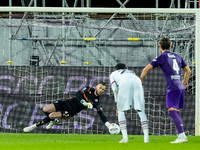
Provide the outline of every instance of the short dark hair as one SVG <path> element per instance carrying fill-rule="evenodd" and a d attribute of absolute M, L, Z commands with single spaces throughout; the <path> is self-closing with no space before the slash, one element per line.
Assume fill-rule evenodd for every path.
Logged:
<path fill-rule="evenodd" d="M 126 69 L 126 65 L 122 63 L 118 63 L 115 67 L 116 70 L 122 69 Z"/>
<path fill-rule="evenodd" d="M 165 50 L 165 49 L 168 50 L 170 49 L 171 42 L 169 38 L 162 38 L 159 43 L 162 49 Z"/>
<path fill-rule="evenodd" d="M 106 86 L 106 83 L 102 81 L 101 81 L 97 84 L 103 84 L 101 85 Z"/>

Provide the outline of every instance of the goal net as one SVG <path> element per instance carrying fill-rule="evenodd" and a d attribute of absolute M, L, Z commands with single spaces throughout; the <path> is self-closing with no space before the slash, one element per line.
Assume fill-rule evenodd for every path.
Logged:
<path fill-rule="evenodd" d="M 197 116 L 199 111 L 195 109 L 195 99 L 198 95 L 196 82 L 198 73 L 197 69 L 198 63 L 196 59 L 195 47 L 199 38 L 196 36 L 199 11 L 195 10 L 144 9 L 135 9 L 123 8 L 119 9 L 97 8 L 49 8 L 25 7 L 17 8 L 18 7 L 9 8 L 5 7 L 0 10 L 0 34 L 1 38 L 0 43 L 1 47 L 0 95 L 0 132 L 21 132 L 24 127 L 37 122 L 45 116 L 42 112 L 42 107 L 55 101 L 64 99 L 73 96 L 77 90 L 87 85 L 94 87 L 99 81 L 103 81 L 107 83 L 107 89 L 101 97 L 101 101 L 104 112 L 110 122 L 117 122 L 117 118 L 115 114 L 115 106 L 113 94 L 109 85 L 109 74 L 114 70 L 114 66 L 119 62 L 124 63 L 139 76 L 143 68 L 156 57 L 160 54 L 158 43 L 161 37 L 169 37 L 172 42 L 171 51 L 181 55 L 190 67 L 192 72 L 186 91 L 184 111 L 180 112 L 183 118 L 185 131 L 188 135 L 195 135 L 195 111 Z M 165 104 L 166 85 L 162 71 L 158 68 L 148 74 L 143 85 L 145 91 L 146 111 L 149 123 L 150 134 L 155 135 L 177 135 L 175 127 L 167 112 Z M 96 110 L 90 111 L 82 111 L 74 117 L 68 120 L 61 120 L 60 124 L 47 131 L 44 126 L 35 131 L 37 133 L 55 133 L 106 134 L 108 131 L 95 112 Z M 126 112 L 129 134 L 143 134 L 141 128 L 140 119 L 134 109 Z M 198 131 L 198 127 L 196 127 L 196 135 Z"/>

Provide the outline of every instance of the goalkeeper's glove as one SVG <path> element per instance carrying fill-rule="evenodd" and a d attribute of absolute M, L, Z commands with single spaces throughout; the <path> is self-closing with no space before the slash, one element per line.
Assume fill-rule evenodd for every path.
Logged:
<path fill-rule="evenodd" d="M 86 107 L 89 109 L 92 109 L 93 107 L 93 105 L 91 103 L 87 102 L 86 101 L 82 99 L 80 102 Z"/>
<path fill-rule="evenodd" d="M 105 126 L 109 129 L 111 125 L 112 124 L 107 121 L 105 124 Z"/>

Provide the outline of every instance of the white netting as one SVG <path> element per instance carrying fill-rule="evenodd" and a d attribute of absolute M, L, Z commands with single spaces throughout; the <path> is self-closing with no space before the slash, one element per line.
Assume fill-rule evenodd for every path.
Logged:
<path fill-rule="evenodd" d="M 10 19 L 8 14 L 1 15 L 0 24 L 0 31 L 2 38 L 0 42 L 3 57 L 0 61 L 1 65 L 8 69 L 7 73 L 2 73 L 2 80 L 6 78 L 12 81 L 11 86 L 14 86 L 6 93 L 20 95 L 28 95 L 33 105 L 28 110 L 33 117 L 28 123 L 31 124 L 36 120 L 41 118 L 36 115 L 38 109 L 45 105 L 53 102 L 73 95 L 77 89 L 86 85 L 95 86 L 96 81 L 104 81 L 109 82 L 108 77 L 110 73 L 115 69 L 113 67 L 119 62 L 125 63 L 130 69 L 134 69 L 139 77 L 143 67 L 160 54 L 158 44 L 159 40 L 162 36 L 166 36 L 170 38 L 172 42 L 172 46 L 171 51 L 181 55 L 186 61 L 191 68 L 193 72 L 187 89 L 191 94 L 195 94 L 195 55 L 194 51 L 196 18 L 194 13 L 117 13 L 46 13 L 43 12 L 39 13 L 13 13 Z M 146 99 L 146 110 L 149 120 L 150 134 L 174 134 L 174 127 L 165 111 L 165 82 L 162 75 L 158 70 L 156 73 L 150 76 L 149 83 L 145 83 L 144 87 L 148 94 L 145 95 Z M 103 133 L 104 128 L 100 127 L 98 121 L 94 123 L 94 117 L 83 112 L 77 115 L 72 122 L 64 120 L 56 129 L 64 129 L 60 132 L 69 133 Z M 113 114 L 114 108 L 109 113 L 110 108 L 113 104 L 113 95 L 108 85 L 103 98 L 103 105 L 106 111 L 106 116 L 110 115 L 109 119 L 116 121 L 116 116 Z M 134 126 L 140 126 L 139 118 L 133 110 L 127 112 L 131 120 L 137 123 L 130 127 L 132 134 L 139 134 L 142 129 L 134 129 Z M 190 134 L 194 134 L 191 126 L 186 130 Z M 25 97 L 24 107 L 28 107 L 28 101 L 26 96 Z M 11 73 L 11 77 L 5 76 Z M 22 117 L 26 122 L 27 118 Z M 161 98 L 162 103 L 158 103 Z M 33 113 L 30 112 L 33 108 Z M 110 103 L 109 107 L 107 103 Z"/>

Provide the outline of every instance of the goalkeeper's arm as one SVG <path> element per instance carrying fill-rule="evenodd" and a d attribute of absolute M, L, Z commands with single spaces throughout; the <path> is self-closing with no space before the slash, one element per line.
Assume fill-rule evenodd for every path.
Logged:
<path fill-rule="evenodd" d="M 80 102 L 86 107 L 89 109 L 92 109 L 93 107 L 93 106 L 90 102 L 86 102 L 86 101 L 82 99 Z"/>
<path fill-rule="evenodd" d="M 99 108 L 97 111 L 98 114 L 102 121 L 109 130 L 110 125 L 111 125 L 108 121 L 102 110 L 102 108 Z"/>
<path fill-rule="evenodd" d="M 83 98 L 83 95 L 84 91 L 82 90 L 78 90 L 80 91 L 76 92 L 76 97 L 79 102 L 80 100 L 80 104 L 81 103 L 86 107 L 88 108 L 86 109 L 92 109 L 93 107 L 93 106 L 90 102 L 86 102 Z M 86 89 L 87 89 L 87 88 L 86 87 Z"/>

